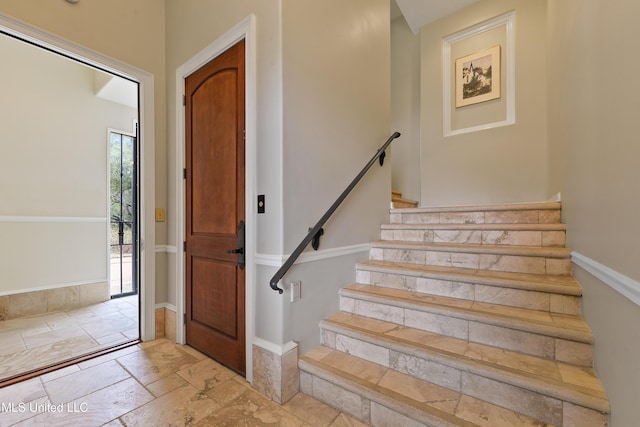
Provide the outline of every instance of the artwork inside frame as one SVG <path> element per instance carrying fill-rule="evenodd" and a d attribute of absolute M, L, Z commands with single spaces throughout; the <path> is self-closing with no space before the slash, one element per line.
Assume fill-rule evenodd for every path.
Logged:
<path fill-rule="evenodd" d="M 462 107 L 487 101 L 494 99 L 500 98 L 500 89 L 501 47 L 499 45 L 456 59 L 455 62 L 456 108 Z"/>

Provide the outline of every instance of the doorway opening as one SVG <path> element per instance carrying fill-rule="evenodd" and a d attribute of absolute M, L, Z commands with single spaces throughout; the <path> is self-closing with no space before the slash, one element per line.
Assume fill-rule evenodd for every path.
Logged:
<path fill-rule="evenodd" d="M 8 64 L 0 70 L 3 98 L 0 103 L 2 127 L 13 143 L 4 145 L 9 156 L 0 156 L 0 175 L 14 174 L 11 179 L 2 178 L 15 186 L 0 213 L 0 229 L 6 237 L 0 246 L 1 298 L 8 303 L 1 312 L 0 386 L 62 367 L 72 362 L 137 342 L 154 338 L 154 288 L 145 284 L 154 282 L 155 267 L 153 218 L 145 207 L 154 205 L 154 157 L 153 134 L 153 75 L 0 15 L 0 51 Z M 130 129 L 128 134 L 122 131 L 124 152 L 126 137 L 132 137 L 135 164 L 131 171 L 134 184 L 130 194 L 123 188 L 121 206 L 131 205 L 131 219 L 122 214 L 122 259 L 129 257 L 131 268 L 122 263 L 120 298 L 110 298 L 110 234 L 109 151 L 105 145 L 106 130 L 111 129 Z M 20 234 L 30 236 L 29 245 L 21 245 Z M 126 280 L 126 270 L 130 271 L 131 280 Z M 141 128 L 129 127 L 139 121 Z"/>

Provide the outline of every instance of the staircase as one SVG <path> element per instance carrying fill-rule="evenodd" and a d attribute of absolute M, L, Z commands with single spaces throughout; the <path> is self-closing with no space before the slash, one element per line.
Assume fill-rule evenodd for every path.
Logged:
<path fill-rule="evenodd" d="M 321 345 L 300 357 L 300 390 L 373 426 L 545 426 L 606 427 L 610 405 L 592 366 L 592 334 L 580 314 L 581 287 L 571 275 L 570 250 L 565 248 L 565 226 L 560 223 L 560 203 L 542 203 L 468 207 L 400 209 L 390 211 L 391 224 L 381 226 L 381 240 L 371 244 L 370 259 L 357 265 L 357 283 L 340 290 L 340 311 L 321 321 Z"/>

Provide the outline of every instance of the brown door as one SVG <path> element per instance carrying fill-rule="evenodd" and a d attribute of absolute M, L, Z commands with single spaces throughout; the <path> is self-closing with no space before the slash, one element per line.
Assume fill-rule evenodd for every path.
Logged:
<path fill-rule="evenodd" d="M 239 261 L 245 258 L 239 250 L 243 245 L 243 233 L 239 226 L 244 224 L 245 208 L 245 94 L 244 41 L 241 41 L 185 79 L 186 180 L 186 342 L 239 373 L 245 375 L 245 272 Z"/>

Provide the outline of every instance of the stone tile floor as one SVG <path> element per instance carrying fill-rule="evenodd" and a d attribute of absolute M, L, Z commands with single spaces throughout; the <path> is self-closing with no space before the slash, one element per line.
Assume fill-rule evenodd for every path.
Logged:
<path fill-rule="evenodd" d="M 83 426 L 314 426 L 346 427 L 366 425 L 353 418 L 301 393 L 282 406 L 269 400 L 251 388 L 245 379 L 190 347 L 174 344 L 164 338 L 136 345 L 4 388 L 0 389 L 0 426 Z"/>
<path fill-rule="evenodd" d="M 132 296 L 109 300 L 105 302 L 71 310 L 0 321 L 0 379 L 6 378 L 22 373 L 103 349 L 138 338 L 138 296 Z M 0 427 L 4 425 L 0 419 Z"/>

